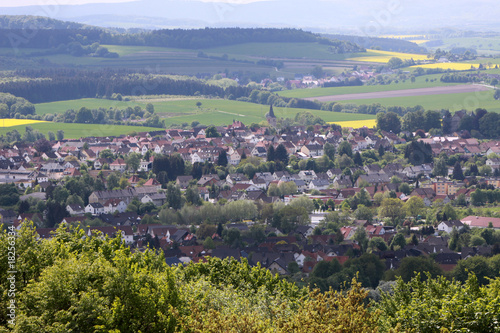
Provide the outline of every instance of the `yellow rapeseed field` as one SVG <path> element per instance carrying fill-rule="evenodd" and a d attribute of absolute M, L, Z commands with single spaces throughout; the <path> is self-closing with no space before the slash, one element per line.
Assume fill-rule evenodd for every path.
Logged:
<path fill-rule="evenodd" d="M 361 128 L 365 126 L 369 128 L 372 128 L 376 126 L 376 119 L 367 119 L 369 120 L 365 120 L 345 121 L 338 121 L 328 122 L 328 124 L 337 124 L 343 127 L 357 128 Z"/>
<path fill-rule="evenodd" d="M 427 55 L 421 54 L 402 53 L 398 52 L 394 52 L 368 49 L 367 52 L 376 55 L 370 56 L 366 56 L 351 58 L 347 60 L 350 60 L 368 62 L 387 63 L 392 57 L 396 57 L 402 60 L 410 60 L 412 59 L 416 61 L 419 60 L 428 60 Z"/>
<path fill-rule="evenodd" d="M 415 68 L 420 67 L 426 69 L 430 68 L 433 69 L 441 69 L 462 70 L 470 70 L 472 65 L 476 70 L 479 66 L 479 64 L 465 63 L 458 63 L 450 62 L 448 63 L 436 63 L 420 65 L 411 66 L 411 68 Z"/>
<path fill-rule="evenodd" d="M 384 38 L 401 39 L 408 40 L 422 38 L 426 38 L 426 35 L 381 35 L 380 37 Z"/>
<path fill-rule="evenodd" d="M 42 123 L 47 121 L 34 120 L 24 119 L 12 119 L 8 118 L 10 119 L 0 119 L 0 127 L 10 127 L 22 125 L 27 125 L 37 123 Z"/>
<path fill-rule="evenodd" d="M 421 44 L 425 43 L 429 41 L 428 39 L 421 39 L 417 40 L 411 40 L 409 41 L 417 44 Z"/>

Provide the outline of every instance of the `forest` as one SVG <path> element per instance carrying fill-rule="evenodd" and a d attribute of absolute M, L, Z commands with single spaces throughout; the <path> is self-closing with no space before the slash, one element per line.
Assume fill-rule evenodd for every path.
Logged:
<path fill-rule="evenodd" d="M 252 268 L 244 258 L 241 262 L 232 259 L 222 260 L 215 258 L 185 266 L 168 267 L 162 255 L 151 250 L 132 252 L 120 238 L 111 238 L 99 236 L 84 237 L 84 229 L 61 225 L 50 240 L 39 240 L 32 224 L 27 223 L 18 231 L 3 231 L 0 235 L 0 332 L 38 333 L 43 332 L 231 332 L 386 332 L 499 332 L 498 294 L 500 279 L 495 278 L 482 285 L 473 273 L 463 282 L 418 275 L 407 282 L 401 278 L 391 283 L 385 283 L 370 291 L 361 287 L 356 278 L 343 285 L 343 292 L 328 291 L 324 293 L 294 284 L 258 266 Z M 14 262 L 9 251 L 17 253 Z"/>

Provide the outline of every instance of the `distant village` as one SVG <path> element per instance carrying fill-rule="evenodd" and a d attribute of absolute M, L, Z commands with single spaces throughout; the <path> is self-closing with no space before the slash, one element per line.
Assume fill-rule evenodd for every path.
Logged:
<path fill-rule="evenodd" d="M 492 189 L 500 188 L 499 168 L 500 158 L 487 158 L 485 165 L 490 168 L 488 174 L 481 177 L 466 177 L 462 180 L 452 179 L 453 166 L 448 166 L 448 176 L 433 177 L 434 163 L 408 164 L 397 158 L 398 150 L 404 149 L 405 139 L 392 133 L 369 128 L 343 129 L 329 125 L 293 126 L 285 132 L 270 131 L 276 120 L 272 114 L 267 117 L 271 127 L 248 127 L 240 121 L 234 121 L 231 125 L 215 127 L 217 136 L 207 137 L 208 126 L 199 126 L 186 130 L 170 129 L 121 137 L 90 137 L 73 140 L 51 141 L 51 150 L 41 153 L 31 144 L 18 144 L 0 151 L 0 185 L 14 185 L 21 193 L 20 202 L 43 202 L 55 188 L 62 187 L 73 178 L 87 177 L 103 183 L 104 188 L 92 191 L 88 197 L 82 198 L 83 204 L 72 203 L 65 206 L 60 218 L 51 228 L 47 228 L 48 213 L 31 208 L 22 212 L 12 207 L 0 210 L 2 223 L 20 228 L 24 220 L 35 221 L 39 238 L 50 238 L 59 224 L 64 223 L 74 225 L 81 221 L 88 235 L 99 233 L 113 238 L 120 234 L 130 247 L 141 250 L 148 246 L 163 250 L 168 264 L 173 265 L 199 261 L 208 256 L 223 258 L 247 258 L 252 265 L 260 265 L 280 274 L 289 274 L 290 263 L 295 262 L 303 273 L 310 273 L 318 262 L 336 259 L 341 263 L 365 249 L 354 237 L 358 229 L 363 229 L 368 239 L 379 237 L 388 245 L 386 249 L 371 249 L 386 263 L 386 269 L 397 269 L 403 258 L 411 256 L 432 256 L 445 272 L 453 269 L 458 260 L 477 255 L 490 255 L 496 251 L 492 245 L 464 246 L 458 251 L 450 250 L 450 234 L 463 228 L 487 228 L 500 229 L 500 217 L 468 216 L 460 220 L 444 219 L 435 223 L 431 232 L 421 233 L 421 229 L 430 225 L 421 222 L 426 216 L 405 216 L 403 225 L 394 225 L 376 214 L 370 219 L 357 219 L 345 204 L 354 197 L 365 196 L 371 206 L 379 205 L 377 194 L 383 194 L 404 204 L 414 197 L 421 198 L 425 207 L 454 203 L 460 195 L 470 205 L 471 196 L 479 185 Z M 316 206 L 306 214 L 308 218 L 286 231 L 256 218 L 213 225 L 202 237 L 198 225 L 161 224 L 155 219 L 128 208 L 132 203 L 167 208 L 169 200 L 165 182 L 161 183 L 152 171 L 155 157 L 178 155 L 186 165 L 224 165 L 225 173 L 210 167 L 199 175 L 183 174 L 170 183 L 183 193 L 192 188 L 201 201 L 216 205 L 226 205 L 238 201 L 252 201 L 260 208 L 280 202 L 285 206 L 304 195 Z M 428 137 L 417 139 L 431 147 L 433 157 L 459 155 L 465 158 L 500 155 L 500 140 L 480 141 L 473 138 L 465 139 L 458 136 Z M 326 147 L 335 147 L 336 160 L 340 158 L 339 147 L 347 143 L 353 154 L 393 154 L 393 162 L 350 164 L 344 167 L 332 167 L 319 171 L 299 161 L 325 161 Z M 269 171 L 238 172 L 239 163 L 249 159 L 265 161 L 271 149 L 276 151 L 279 146 L 285 147 L 290 161 L 298 162 L 300 168 Z M 347 218 L 339 233 L 325 233 L 327 216 L 333 213 L 344 214 Z M 406 227 L 406 238 L 413 234 L 417 240 L 395 247 L 392 239 Z M 108 180 L 112 173 L 126 179 L 124 188 L 109 188 Z M 278 188 L 283 184 L 293 184 L 293 193 L 278 195 L 269 189 Z M 224 237 L 229 229 L 236 232 L 239 242 L 229 244 Z M 134 153 L 141 157 L 132 171 L 126 157 Z M 265 235 L 259 239 L 251 229 L 260 224 Z M 99 221 L 98 225 L 85 225 L 87 220 Z M 403 183 L 409 185 L 409 191 L 400 191 Z M 222 164 L 218 161 L 222 156 L 228 160 Z"/>

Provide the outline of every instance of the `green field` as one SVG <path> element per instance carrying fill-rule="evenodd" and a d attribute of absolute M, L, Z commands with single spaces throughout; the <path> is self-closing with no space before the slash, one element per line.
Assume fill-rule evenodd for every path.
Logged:
<path fill-rule="evenodd" d="M 432 95 L 405 97 L 370 99 L 348 100 L 342 101 L 339 103 L 346 104 L 350 103 L 359 105 L 366 104 L 379 103 L 384 106 L 403 106 L 410 107 L 420 105 L 427 109 L 434 110 L 447 109 L 453 112 L 464 109 L 471 111 L 477 108 L 483 108 L 493 112 L 500 112 L 500 101 L 495 100 L 493 97 L 493 91 L 482 91 L 478 92 L 452 94 Z"/>
<path fill-rule="evenodd" d="M 448 50 L 454 47 L 459 47 L 472 48 L 477 50 L 478 54 L 500 54 L 500 36 L 497 37 L 468 37 L 450 38 L 446 38 L 442 39 L 443 43 L 444 44 L 438 47 L 445 50 Z"/>
<path fill-rule="evenodd" d="M 361 93 L 372 92 L 376 92 L 411 89 L 441 86 L 447 86 L 456 85 L 460 83 L 444 83 L 439 80 L 442 74 L 434 74 L 432 75 L 428 75 L 416 77 L 414 84 L 408 79 L 404 82 L 400 81 L 397 83 L 392 83 L 388 85 L 369 85 L 361 86 L 339 87 L 317 88 L 289 90 L 278 92 L 279 95 L 286 97 L 305 98 L 325 96 L 336 95 Z M 430 82 L 431 79 L 437 79 L 436 81 Z M 424 81 L 428 78 L 429 82 Z"/>
<path fill-rule="evenodd" d="M 244 102 L 219 99 L 196 99 L 174 100 L 163 99 L 165 100 L 142 100 L 131 102 L 123 102 L 123 107 L 131 105 L 138 105 L 145 106 L 146 103 L 151 102 L 155 107 L 155 113 L 165 120 L 166 125 L 187 123 L 189 124 L 194 121 L 198 121 L 203 124 L 226 125 L 230 124 L 235 120 L 239 120 L 248 125 L 252 123 L 258 123 L 266 120 L 265 116 L 270 106 Z M 373 119 L 374 115 L 355 114 L 293 108 L 285 108 L 275 107 L 274 111 L 277 117 L 290 118 L 294 118 L 297 112 L 308 111 L 328 122 Z M 39 104 L 35 104 L 37 113 L 48 113 L 63 112 L 69 108 L 77 109 L 83 106 L 90 108 L 107 107 L 114 107 L 113 101 L 98 99 L 81 99 L 79 100 L 73 100 Z M 196 105 L 197 101 L 203 103 L 199 109 Z"/>
<path fill-rule="evenodd" d="M 58 113 L 62 113 L 69 109 L 78 110 L 82 107 L 86 107 L 90 109 L 97 109 L 101 107 L 106 109 L 111 108 L 126 109 L 124 108 L 131 107 L 140 106 L 144 108 L 146 103 L 142 103 L 131 101 L 121 101 L 102 99 L 85 98 L 76 100 L 61 101 L 46 103 L 35 104 L 36 113 L 41 115 Z"/>
<path fill-rule="evenodd" d="M 64 130 L 64 137 L 68 139 L 77 139 L 83 137 L 95 136 L 99 137 L 106 136 L 117 136 L 134 132 L 155 131 L 162 129 L 148 127 L 134 126 L 105 125 L 93 124 L 58 123 L 53 122 L 49 123 L 41 123 L 28 125 L 46 135 L 51 130 L 54 134 L 59 130 Z M 6 128 L 0 127 L 0 135 L 5 135 L 6 133 L 15 129 L 19 131 L 22 135 L 25 131 L 26 125 L 19 125 L 21 126 L 4 127 Z"/>

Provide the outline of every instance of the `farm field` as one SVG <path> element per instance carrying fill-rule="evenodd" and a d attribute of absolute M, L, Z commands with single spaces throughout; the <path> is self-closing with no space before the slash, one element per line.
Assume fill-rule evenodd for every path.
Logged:
<path fill-rule="evenodd" d="M 258 123 L 266 121 L 265 116 L 270 106 L 244 102 L 216 99 L 200 99 L 198 100 L 179 100 L 154 103 L 155 107 L 155 113 L 164 118 L 167 126 L 174 124 L 190 123 L 196 121 L 206 125 L 226 125 L 232 123 L 234 119 L 241 121 L 245 124 Z M 297 113 L 303 111 L 308 111 L 326 121 L 344 121 L 374 119 L 374 115 L 353 114 L 295 108 L 277 107 L 273 107 L 275 115 L 279 118 L 294 118 Z M 202 105 L 199 109 L 196 105 L 200 101 Z"/>
<path fill-rule="evenodd" d="M 409 68 L 418 68 L 418 67 L 426 69 L 442 69 L 446 70 L 448 69 L 458 71 L 462 71 L 469 70 L 473 67 L 476 69 L 478 69 L 480 65 L 479 63 L 461 63 L 452 62 L 448 63 L 437 63 L 418 65 L 412 66 Z"/>
<path fill-rule="evenodd" d="M 404 61 L 405 60 L 410 60 L 412 59 L 416 61 L 419 60 L 428 60 L 429 58 L 424 54 L 415 54 L 395 52 L 376 50 L 368 49 L 366 55 L 361 54 L 363 53 L 358 53 L 357 56 L 349 58 L 348 60 L 353 60 L 363 62 L 367 62 L 386 63 L 393 57 L 397 57 Z"/>
<path fill-rule="evenodd" d="M 305 98 L 309 100 L 317 100 L 322 102 L 341 101 L 356 99 L 371 99 L 376 98 L 380 99 L 402 97 L 410 97 L 434 95 L 456 94 L 463 93 L 487 91 L 492 88 L 482 85 L 475 85 L 469 84 L 467 85 L 443 86 L 411 89 L 386 91 L 382 92 L 373 92 L 350 94 L 325 96 L 309 98 Z"/>
<path fill-rule="evenodd" d="M 82 137 L 95 136 L 117 136 L 134 132 L 153 131 L 162 130 L 157 128 L 134 126 L 105 125 L 91 124 L 61 123 L 51 122 L 41 122 L 37 123 L 29 124 L 33 129 L 36 129 L 47 136 L 48 131 L 55 133 L 59 130 L 64 130 L 64 137 L 68 139 L 77 139 Z M 15 129 L 19 131 L 22 135 L 25 131 L 26 123 L 25 125 L 21 125 L 9 127 L 0 127 L 0 135 L 5 135 L 6 133 Z"/>
<path fill-rule="evenodd" d="M 327 122 L 330 124 L 337 124 L 343 127 L 347 127 L 356 128 L 366 127 L 371 128 L 376 127 L 376 119 L 370 119 L 368 120 L 345 121 L 341 121 Z"/>
<path fill-rule="evenodd" d="M 464 109 L 467 110 L 472 111 L 478 108 L 483 108 L 493 112 L 500 112 L 500 102 L 494 99 L 492 91 L 480 91 L 476 92 L 453 94 L 419 96 L 405 97 L 382 98 L 351 100 L 345 100 L 340 103 L 345 104 L 351 103 L 359 105 L 366 104 L 379 103 L 384 106 L 403 106 L 410 107 L 420 105 L 426 109 L 435 110 L 447 109 L 453 112 Z"/>
<path fill-rule="evenodd" d="M 439 80 L 442 74 L 435 74 L 431 75 L 428 75 L 416 77 L 415 83 L 411 83 L 409 79 L 404 82 L 400 81 L 397 83 L 392 83 L 388 85 L 367 85 L 361 86 L 339 87 L 317 88 L 288 90 L 277 92 L 278 95 L 286 97 L 307 98 L 334 95 L 338 95 L 359 93 L 376 92 L 396 90 L 411 89 L 431 87 L 457 85 L 461 83 L 444 83 Z M 430 82 L 431 79 L 436 79 L 436 81 Z M 430 80 L 426 83 L 426 79 Z"/>
<path fill-rule="evenodd" d="M 1 128 L 17 126 L 26 125 L 28 125 L 40 123 L 44 123 L 45 121 L 26 119 L 17 119 L 8 118 L 4 119 L 0 119 L 0 126 Z"/>
<path fill-rule="evenodd" d="M 270 106 L 244 102 L 219 99 L 189 99 L 181 100 L 177 99 L 171 100 L 165 99 L 164 101 L 159 99 L 134 101 L 128 102 L 143 106 L 149 101 L 155 106 L 155 113 L 165 120 L 167 126 L 174 124 L 190 123 L 196 121 L 206 125 L 226 125 L 231 123 L 235 120 L 239 120 L 248 125 L 252 123 L 259 123 L 266 120 L 265 116 Z M 308 111 L 317 116 L 319 116 L 326 121 L 345 121 L 375 119 L 373 115 L 343 113 L 295 108 L 286 108 L 274 107 L 274 112 L 277 117 L 290 118 L 294 118 L 297 112 Z M 52 110 L 47 112 L 52 113 L 56 110 L 63 112 L 69 108 L 80 108 L 83 106 L 90 108 L 97 108 L 101 106 L 108 107 L 113 107 L 109 100 L 95 99 L 81 99 L 79 100 L 73 100 L 39 104 L 35 105 L 38 114 L 39 106 L 42 106 L 41 111 Z M 196 102 L 202 102 L 201 108 L 196 106 Z"/>

